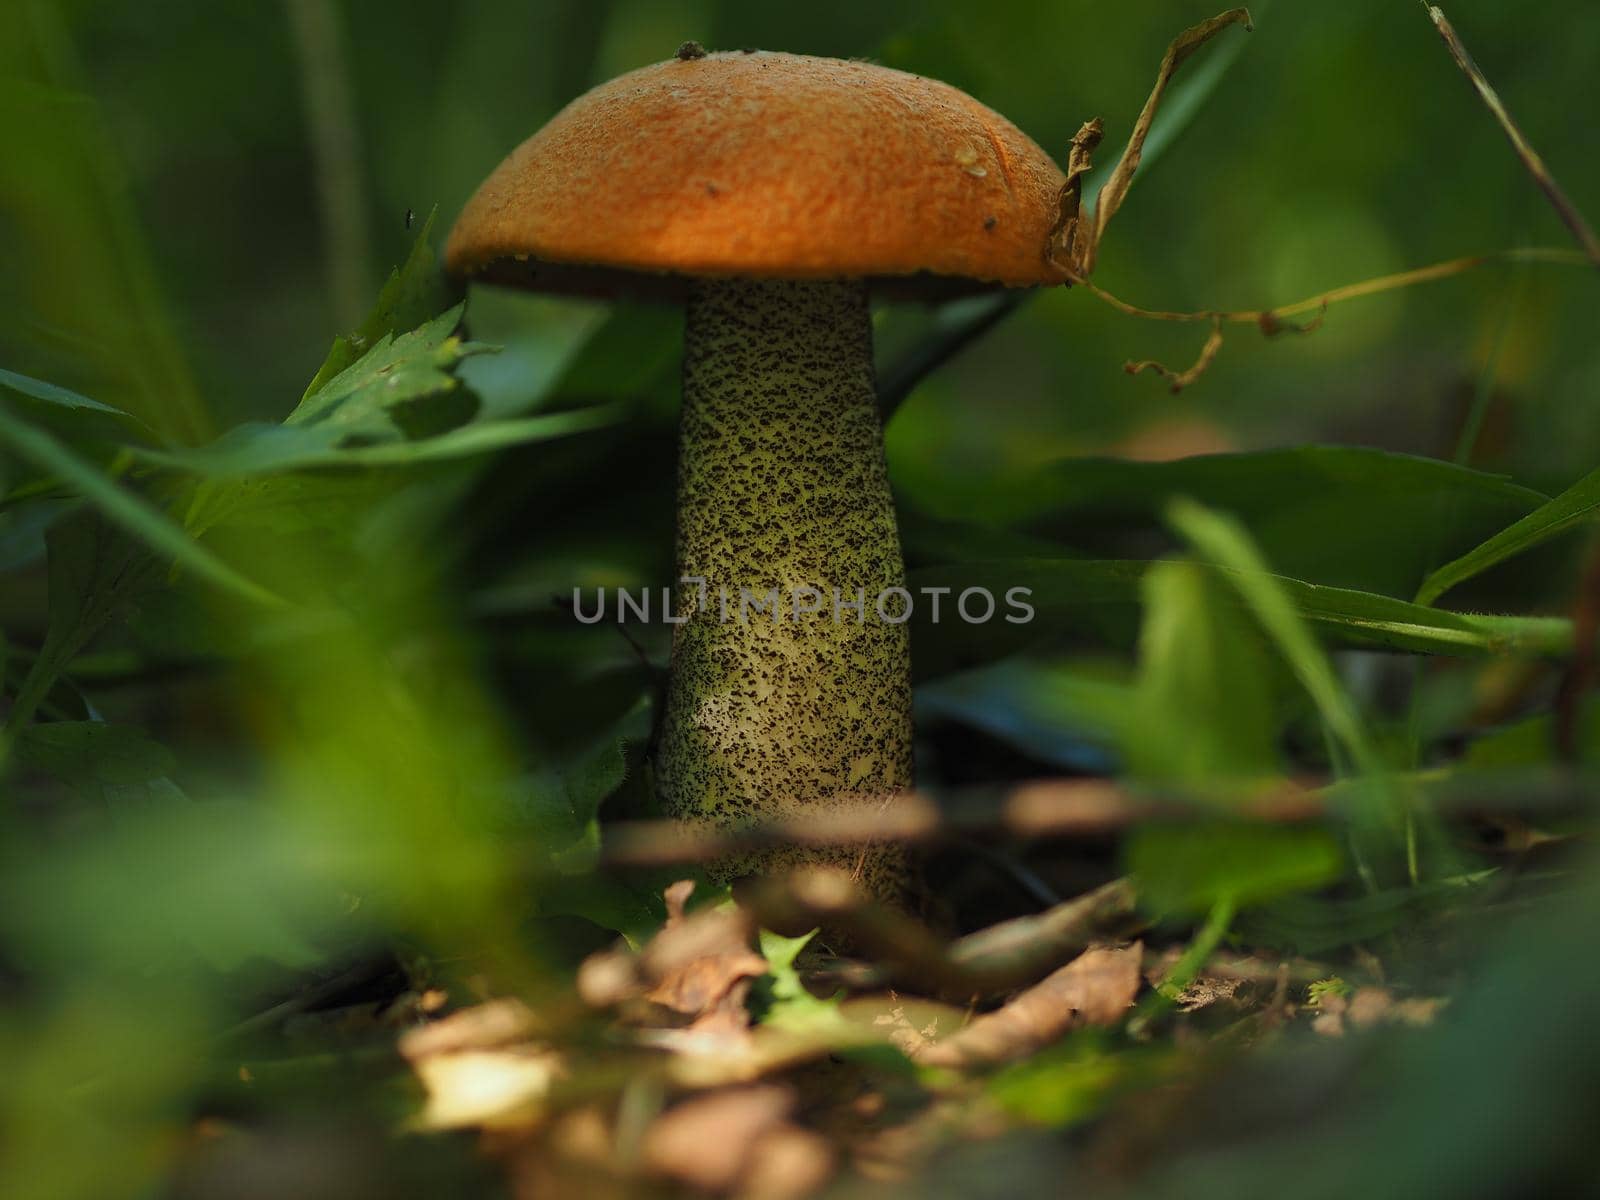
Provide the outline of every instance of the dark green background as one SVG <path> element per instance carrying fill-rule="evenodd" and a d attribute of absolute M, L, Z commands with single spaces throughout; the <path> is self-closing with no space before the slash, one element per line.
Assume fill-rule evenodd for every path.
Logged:
<path fill-rule="evenodd" d="M 128 193 L 137 223 L 112 229 L 66 193 L 83 169 L 56 119 L 78 116 L 30 107 L 26 89 L 7 89 L 0 118 L 9 149 L 0 170 L 0 300 L 14 316 L 0 332 L 0 357 L 15 368 L 107 395 L 128 388 L 183 391 L 181 356 L 214 424 L 283 415 L 347 314 L 332 310 L 296 46 L 282 5 L 96 1 L 62 6 L 78 48 L 49 65 L 98 100 L 112 157 L 91 169 Z M 968 510 L 996 470 L 1078 453 L 1177 450 L 1337 439 L 1450 457 L 1465 406 L 1504 321 L 1510 321 L 1493 410 L 1473 459 L 1543 488 L 1561 487 L 1595 457 L 1598 435 L 1582 401 L 1598 370 L 1581 272 L 1559 268 L 1486 268 L 1464 278 L 1337 309 L 1317 336 L 1266 341 L 1241 327 L 1201 386 L 1174 399 L 1150 377 L 1126 379 L 1121 363 L 1146 356 L 1186 365 L 1198 348 L 1198 330 L 1130 321 L 1075 293 L 1053 293 L 923 389 L 895 422 L 889 441 L 896 483 L 935 506 Z M 1314 3 L 1259 5 L 1254 35 L 1231 31 L 1198 59 L 1239 54 L 1197 119 L 1136 186 L 1102 255 L 1099 283 L 1150 308 L 1261 307 L 1301 298 L 1343 282 L 1484 249 L 1564 242 L 1564 234 L 1448 56 L 1420 6 L 1391 0 Z M 951 81 L 1007 115 L 1059 159 L 1083 118 L 1106 118 L 1106 161 L 1125 138 L 1169 37 L 1217 7 L 1211 3 L 654 3 L 400 2 L 338 5 L 359 145 L 355 174 L 368 251 L 353 251 L 360 276 L 373 287 L 409 244 L 402 214 L 438 208 L 445 223 L 498 160 L 562 104 L 598 80 L 669 55 L 681 39 L 873 59 Z M 1583 3 L 1525 6 L 1463 0 L 1450 13 L 1483 67 L 1580 206 L 1600 205 L 1600 169 L 1586 120 L 1600 10 Z M 177 353 L 134 378 L 116 358 L 119 308 L 131 304 L 166 326 Z M 515 309 L 554 343 L 578 320 L 569 305 Z M 0 53 L 32 59 L 38 51 L 24 4 Z M 104 237 L 123 247 L 124 270 L 108 280 L 91 249 Z M 519 325 L 482 314 L 496 338 L 517 338 Z"/>

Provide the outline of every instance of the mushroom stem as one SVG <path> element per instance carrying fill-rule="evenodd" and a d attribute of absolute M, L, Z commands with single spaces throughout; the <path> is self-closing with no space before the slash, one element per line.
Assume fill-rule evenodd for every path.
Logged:
<path fill-rule="evenodd" d="M 695 282 L 687 305 L 678 500 L 676 629 L 658 764 L 664 806 L 683 820 L 725 829 L 863 803 L 884 803 L 911 785 L 911 703 L 906 593 L 884 593 L 904 586 L 904 574 L 876 404 L 870 314 L 863 282 L 711 280 Z M 798 847 L 723 864 L 720 874 L 731 877 L 821 862 L 846 868 L 879 897 L 901 899 L 907 881 L 906 860 L 900 848 L 878 843 L 868 847 Z"/>

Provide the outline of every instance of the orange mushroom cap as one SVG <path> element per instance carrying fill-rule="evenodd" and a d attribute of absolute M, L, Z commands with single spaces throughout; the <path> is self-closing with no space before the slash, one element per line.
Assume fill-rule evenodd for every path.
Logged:
<path fill-rule="evenodd" d="M 448 239 L 445 262 L 451 273 L 548 290 L 609 294 L 621 290 L 676 292 L 687 277 L 868 278 L 901 294 L 930 295 L 976 285 L 1029 286 L 1059 284 L 1065 276 L 1047 256 L 1064 175 L 1046 153 L 1006 119 L 950 85 L 870 63 L 769 52 L 729 52 L 669 60 L 622 75 L 574 100 L 501 163 L 470 200 Z"/>

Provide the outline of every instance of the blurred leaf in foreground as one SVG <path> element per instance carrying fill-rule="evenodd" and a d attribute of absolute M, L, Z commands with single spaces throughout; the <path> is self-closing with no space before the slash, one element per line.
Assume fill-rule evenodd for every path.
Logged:
<path fill-rule="evenodd" d="M 1139 719 L 1128 724 L 1123 744 L 1131 772 L 1138 778 L 1186 785 L 1203 792 L 1210 784 L 1232 789 L 1279 773 L 1276 677 L 1280 669 L 1260 637 L 1215 573 L 1189 561 L 1155 563 L 1144 576 L 1145 618 L 1140 638 Z"/>
<path fill-rule="evenodd" d="M 7 717 L 6 729 L 15 732 L 25 726 L 69 662 L 133 599 L 155 583 L 157 563 L 147 550 L 90 510 L 82 510 L 57 520 L 47 534 L 50 612 L 50 625 L 45 639 Z"/>
<path fill-rule="evenodd" d="M 1336 838 L 1323 829 L 1283 827 L 1247 823 L 1209 822 L 1196 825 L 1148 826 L 1133 832 L 1124 852 L 1128 871 L 1136 878 L 1141 904 L 1160 916 L 1188 916 L 1203 912 L 1224 901 L 1239 910 L 1291 893 L 1317 889 L 1341 878 L 1345 863 Z"/>

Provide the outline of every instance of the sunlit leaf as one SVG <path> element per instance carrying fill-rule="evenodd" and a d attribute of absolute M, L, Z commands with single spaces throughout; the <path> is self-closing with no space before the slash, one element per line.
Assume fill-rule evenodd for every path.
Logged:
<path fill-rule="evenodd" d="M 769 973 L 756 985 L 761 1024 L 798 1033 L 813 1032 L 821 1029 L 841 1026 L 844 1020 L 839 1010 L 839 998 L 822 998 L 815 996 L 805 987 L 795 966 L 799 954 L 815 935 L 815 931 L 791 939 L 764 929 L 759 932 L 759 947 L 769 966 Z"/>

